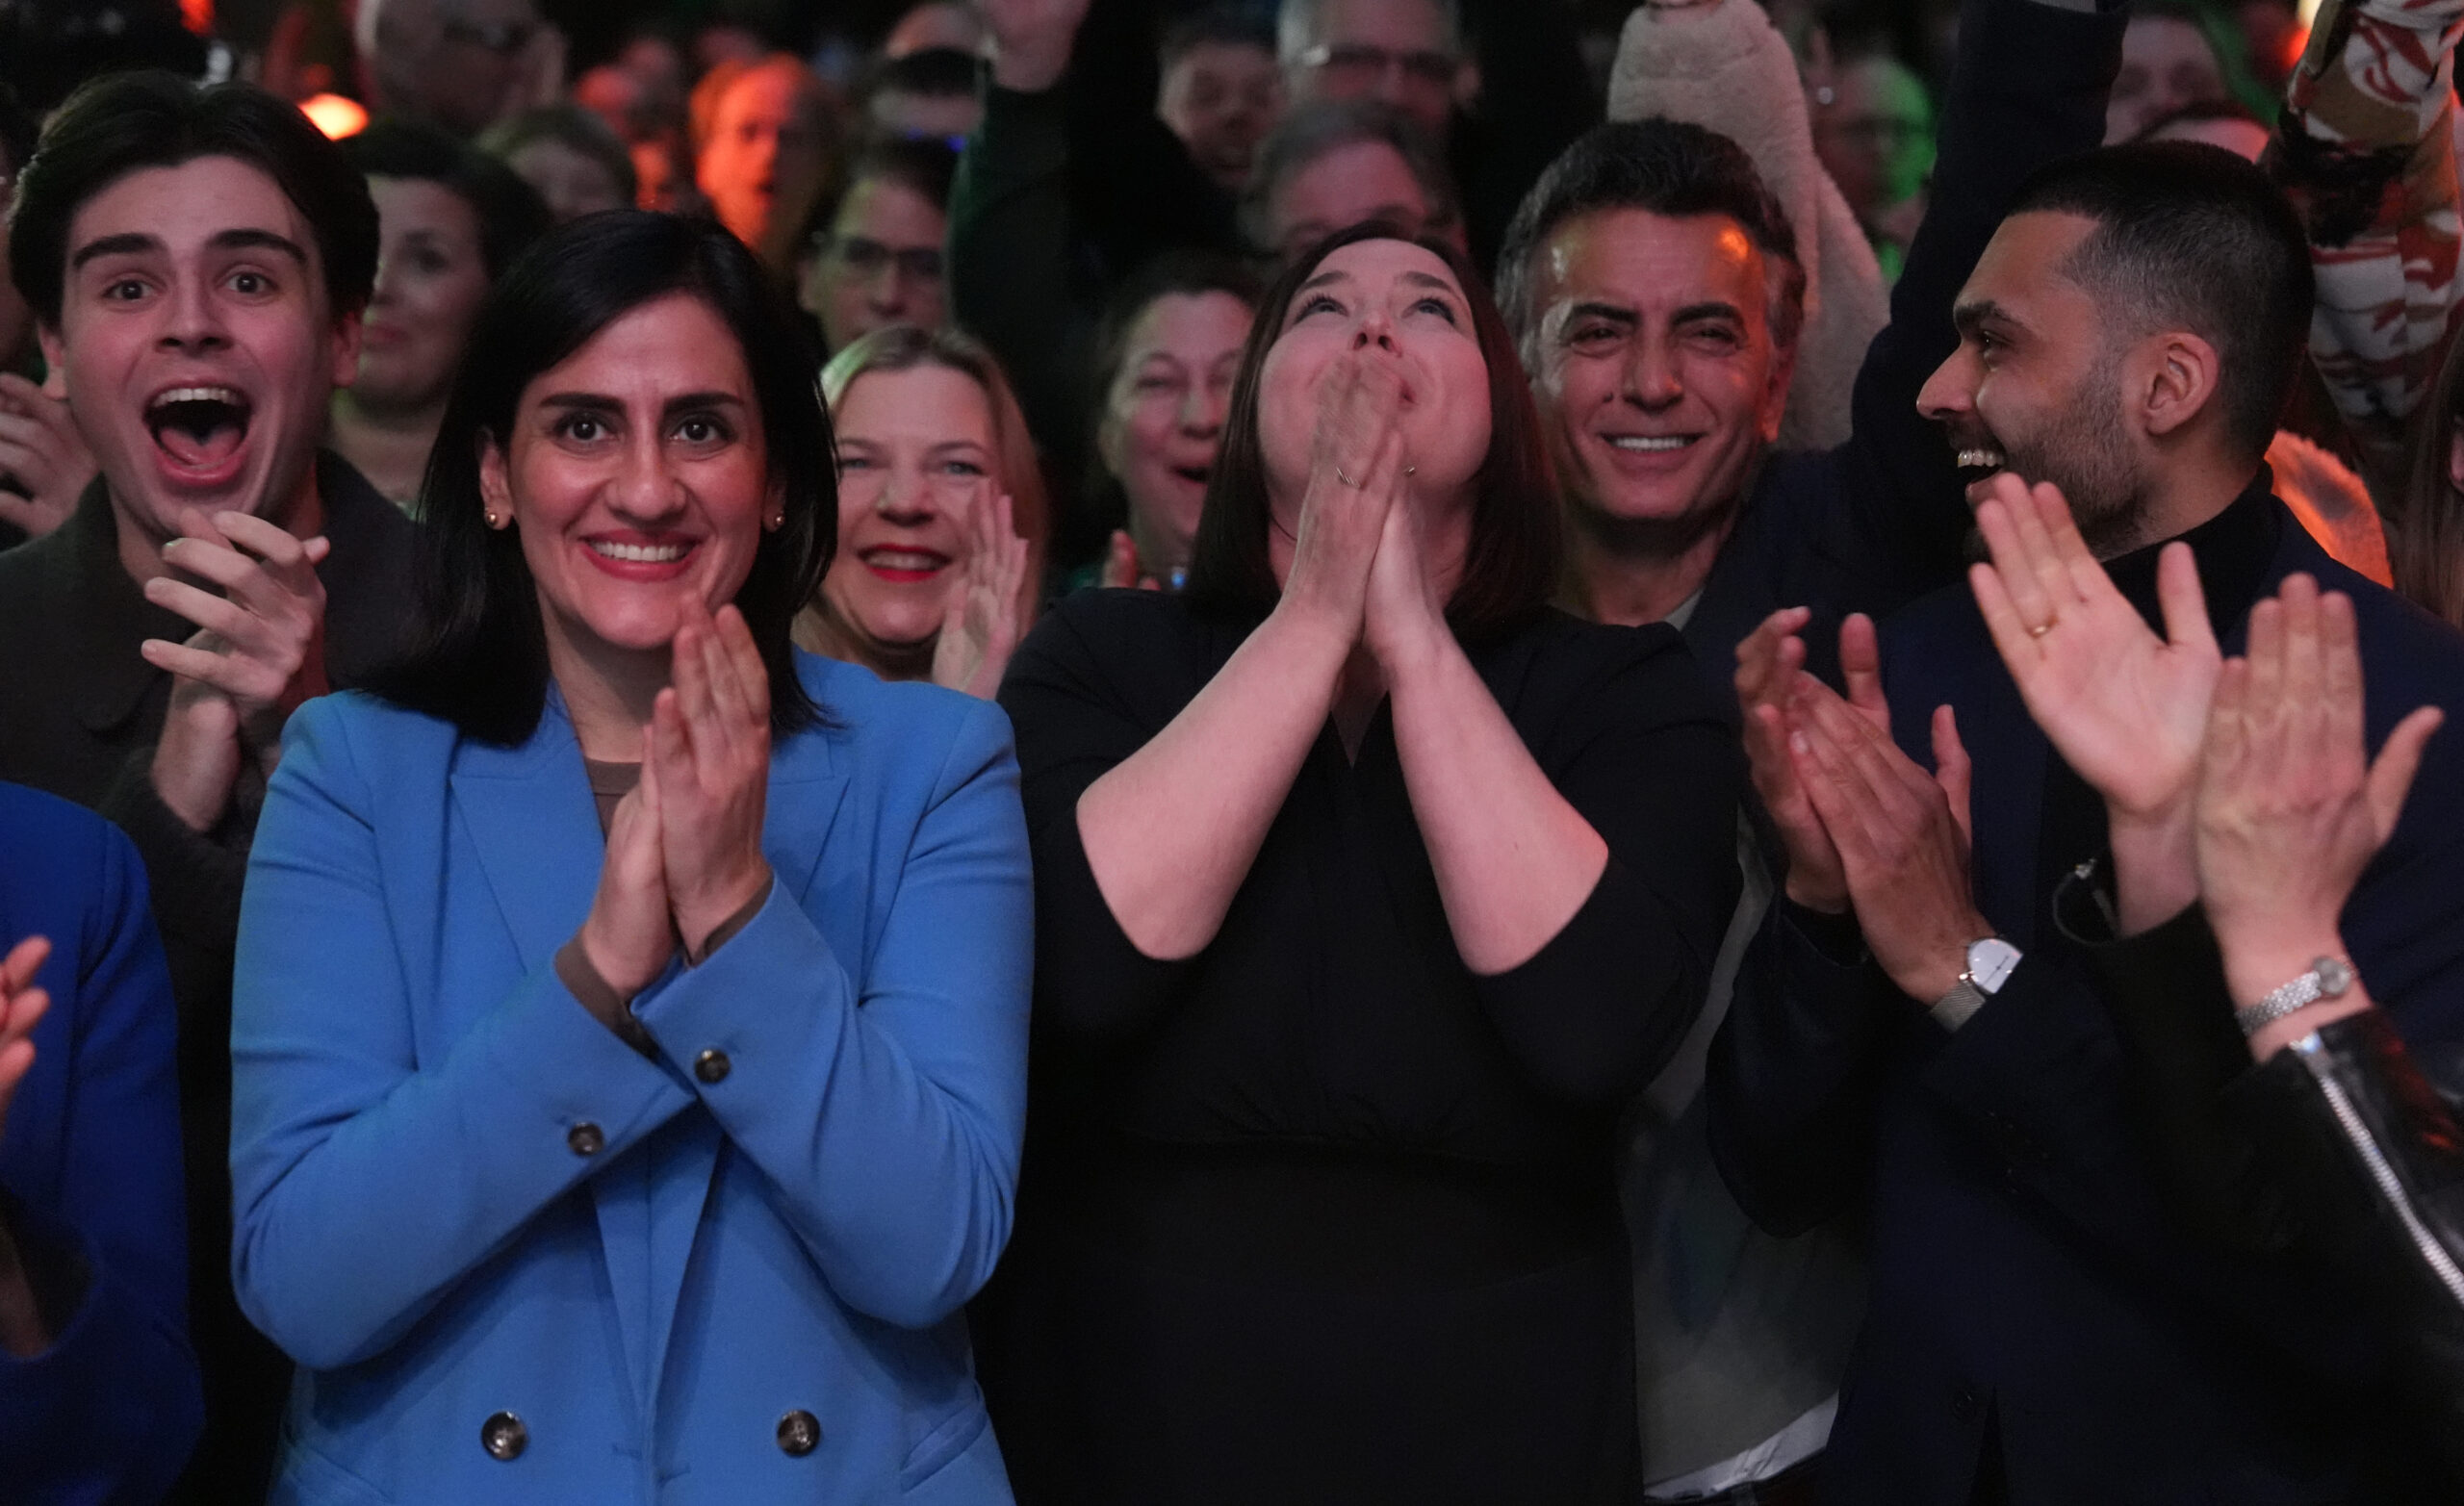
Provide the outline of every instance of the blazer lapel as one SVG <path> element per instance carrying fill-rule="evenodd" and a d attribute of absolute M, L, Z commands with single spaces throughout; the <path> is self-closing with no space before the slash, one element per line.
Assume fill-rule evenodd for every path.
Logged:
<path fill-rule="evenodd" d="M 547 968 L 589 913 L 605 850 L 579 750 L 560 699 L 552 689 L 538 727 L 527 742 L 512 749 L 464 742 L 450 779 L 455 804 L 526 974 Z M 648 1144 L 600 1169 L 589 1183 L 624 1345 L 643 1417 L 649 1417 L 658 1338 L 675 1296 L 654 1277 L 654 1163 Z M 654 1144 L 672 1133 L 664 1129 L 653 1136 Z"/>
<path fill-rule="evenodd" d="M 453 798 L 499 908 L 527 972 L 544 968 L 588 915 L 605 848 L 580 753 L 560 701 L 552 691 L 538 728 L 527 742 L 510 750 L 468 741 L 461 746 L 450 779 Z"/>
<path fill-rule="evenodd" d="M 658 1339 L 647 1370 L 645 1395 L 656 1398 L 671 1343 L 678 1301 L 707 1206 L 716 1193 L 728 1151 L 715 1119 L 698 1106 L 676 1118 L 649 1146 L 651 1168 L 645 1183 L 648 1203 L 641 1289 L 648 1293 L 647 1331 Z M 804 735 L 774 751 L 762 845 L 779 885 L 801 903 L 808 897 L 847 783 L 831 761 L 828 735 Z"/>

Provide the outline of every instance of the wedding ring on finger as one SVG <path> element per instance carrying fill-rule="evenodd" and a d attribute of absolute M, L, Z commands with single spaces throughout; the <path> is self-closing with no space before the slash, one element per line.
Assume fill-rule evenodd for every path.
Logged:
<path fill-rule="evenodd" d="M 2032 638 L 2040 639 L 2050 632 L 2058 623 L 2058 616 L 2040 625 L 2029 625 L 2028 630 Z"/>
<path fill-rule="evenodd" d="M 1333 468 L 1340 482 L 1348 488 L 1355 490 L 1363 490 L 1363 483 L 1356 481 L 1349 476 L 1338 463 Z"/>

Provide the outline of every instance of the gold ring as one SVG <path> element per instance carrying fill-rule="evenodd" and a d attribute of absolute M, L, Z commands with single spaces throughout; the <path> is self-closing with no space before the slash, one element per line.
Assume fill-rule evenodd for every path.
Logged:
<path fill-rule="evenodd" d="M 1333 469 L 1340 482 L 1348 488 L 1355 490 L 1362 490 L 1362 484 L 1355 481 L 1348 475 L 1340 465 L 1336 464 Z"/>
<path fill-rule="evenodd" d="M 2030 626 L 2028 630 L 2033 638 L 2041 638 L 2051 631 L 2058 622 L 2058 618 L 2040 625 Z"/>

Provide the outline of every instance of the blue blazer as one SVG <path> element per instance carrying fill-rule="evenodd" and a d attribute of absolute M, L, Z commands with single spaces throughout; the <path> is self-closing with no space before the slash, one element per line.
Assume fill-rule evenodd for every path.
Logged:
<path fill-rule="evenodd" d="M 313 702 L 294 717 L 255 837 L 239 937 L 234 1021 L 235 1283 L 244 1310 L 299 1364 L 275 1502 L 1006 1502 L 1010 1492 L 971 1369 L 962 1306 L 990 1272 L 1010 1231 L 1023 1111 L 1031 936 L 1029 862 L 1007 720 L 993 704 L 801 655 L 803 679 L 831 722 L 775 748 L 763 845 L 777 883 L 754 920 L 697 967 L 675 966 L 633 1002 L 656 1053 L 638 1054 L 582 1009 L 552 962 L 589 910 L 604 848 L 574 729 L 554 693 L 536 733 L 518 748 L 466 741 L 452 726 L 356 693 Z"/>
<path fill-rule="evenodd" d="M 99 817 L 56 797 L 0 783 L 0 953 L 33 933 L 47 936 L 53 949 L 37 981 L 52 1001 L 32 1034 L 37 1056 L 0 1125 L 0 1208 L 30 1268 L 83 1269 L 84 1291 L 45 1352 L 22 1359 L 0 1351 L 0 1499 L 66 1503 L 148 1503 L 162 1499 L 203 1427 L 202 1394 L 185 1326 L 188 1278 L 175 1052 L 178 1022 L 141 864 L 130 840 Z"/>

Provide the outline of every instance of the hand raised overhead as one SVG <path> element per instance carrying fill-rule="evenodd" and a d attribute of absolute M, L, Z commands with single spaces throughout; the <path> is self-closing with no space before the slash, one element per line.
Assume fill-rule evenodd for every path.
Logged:
<path fill-rule="evenodd" d="M 1089 10 L 1089 0 L 978 0 L 978 9 L 988 28 L 994 81 L 1004 89 L 1039 93 L 1058 84 L 1066 70 L 1077 35 Z"/>

